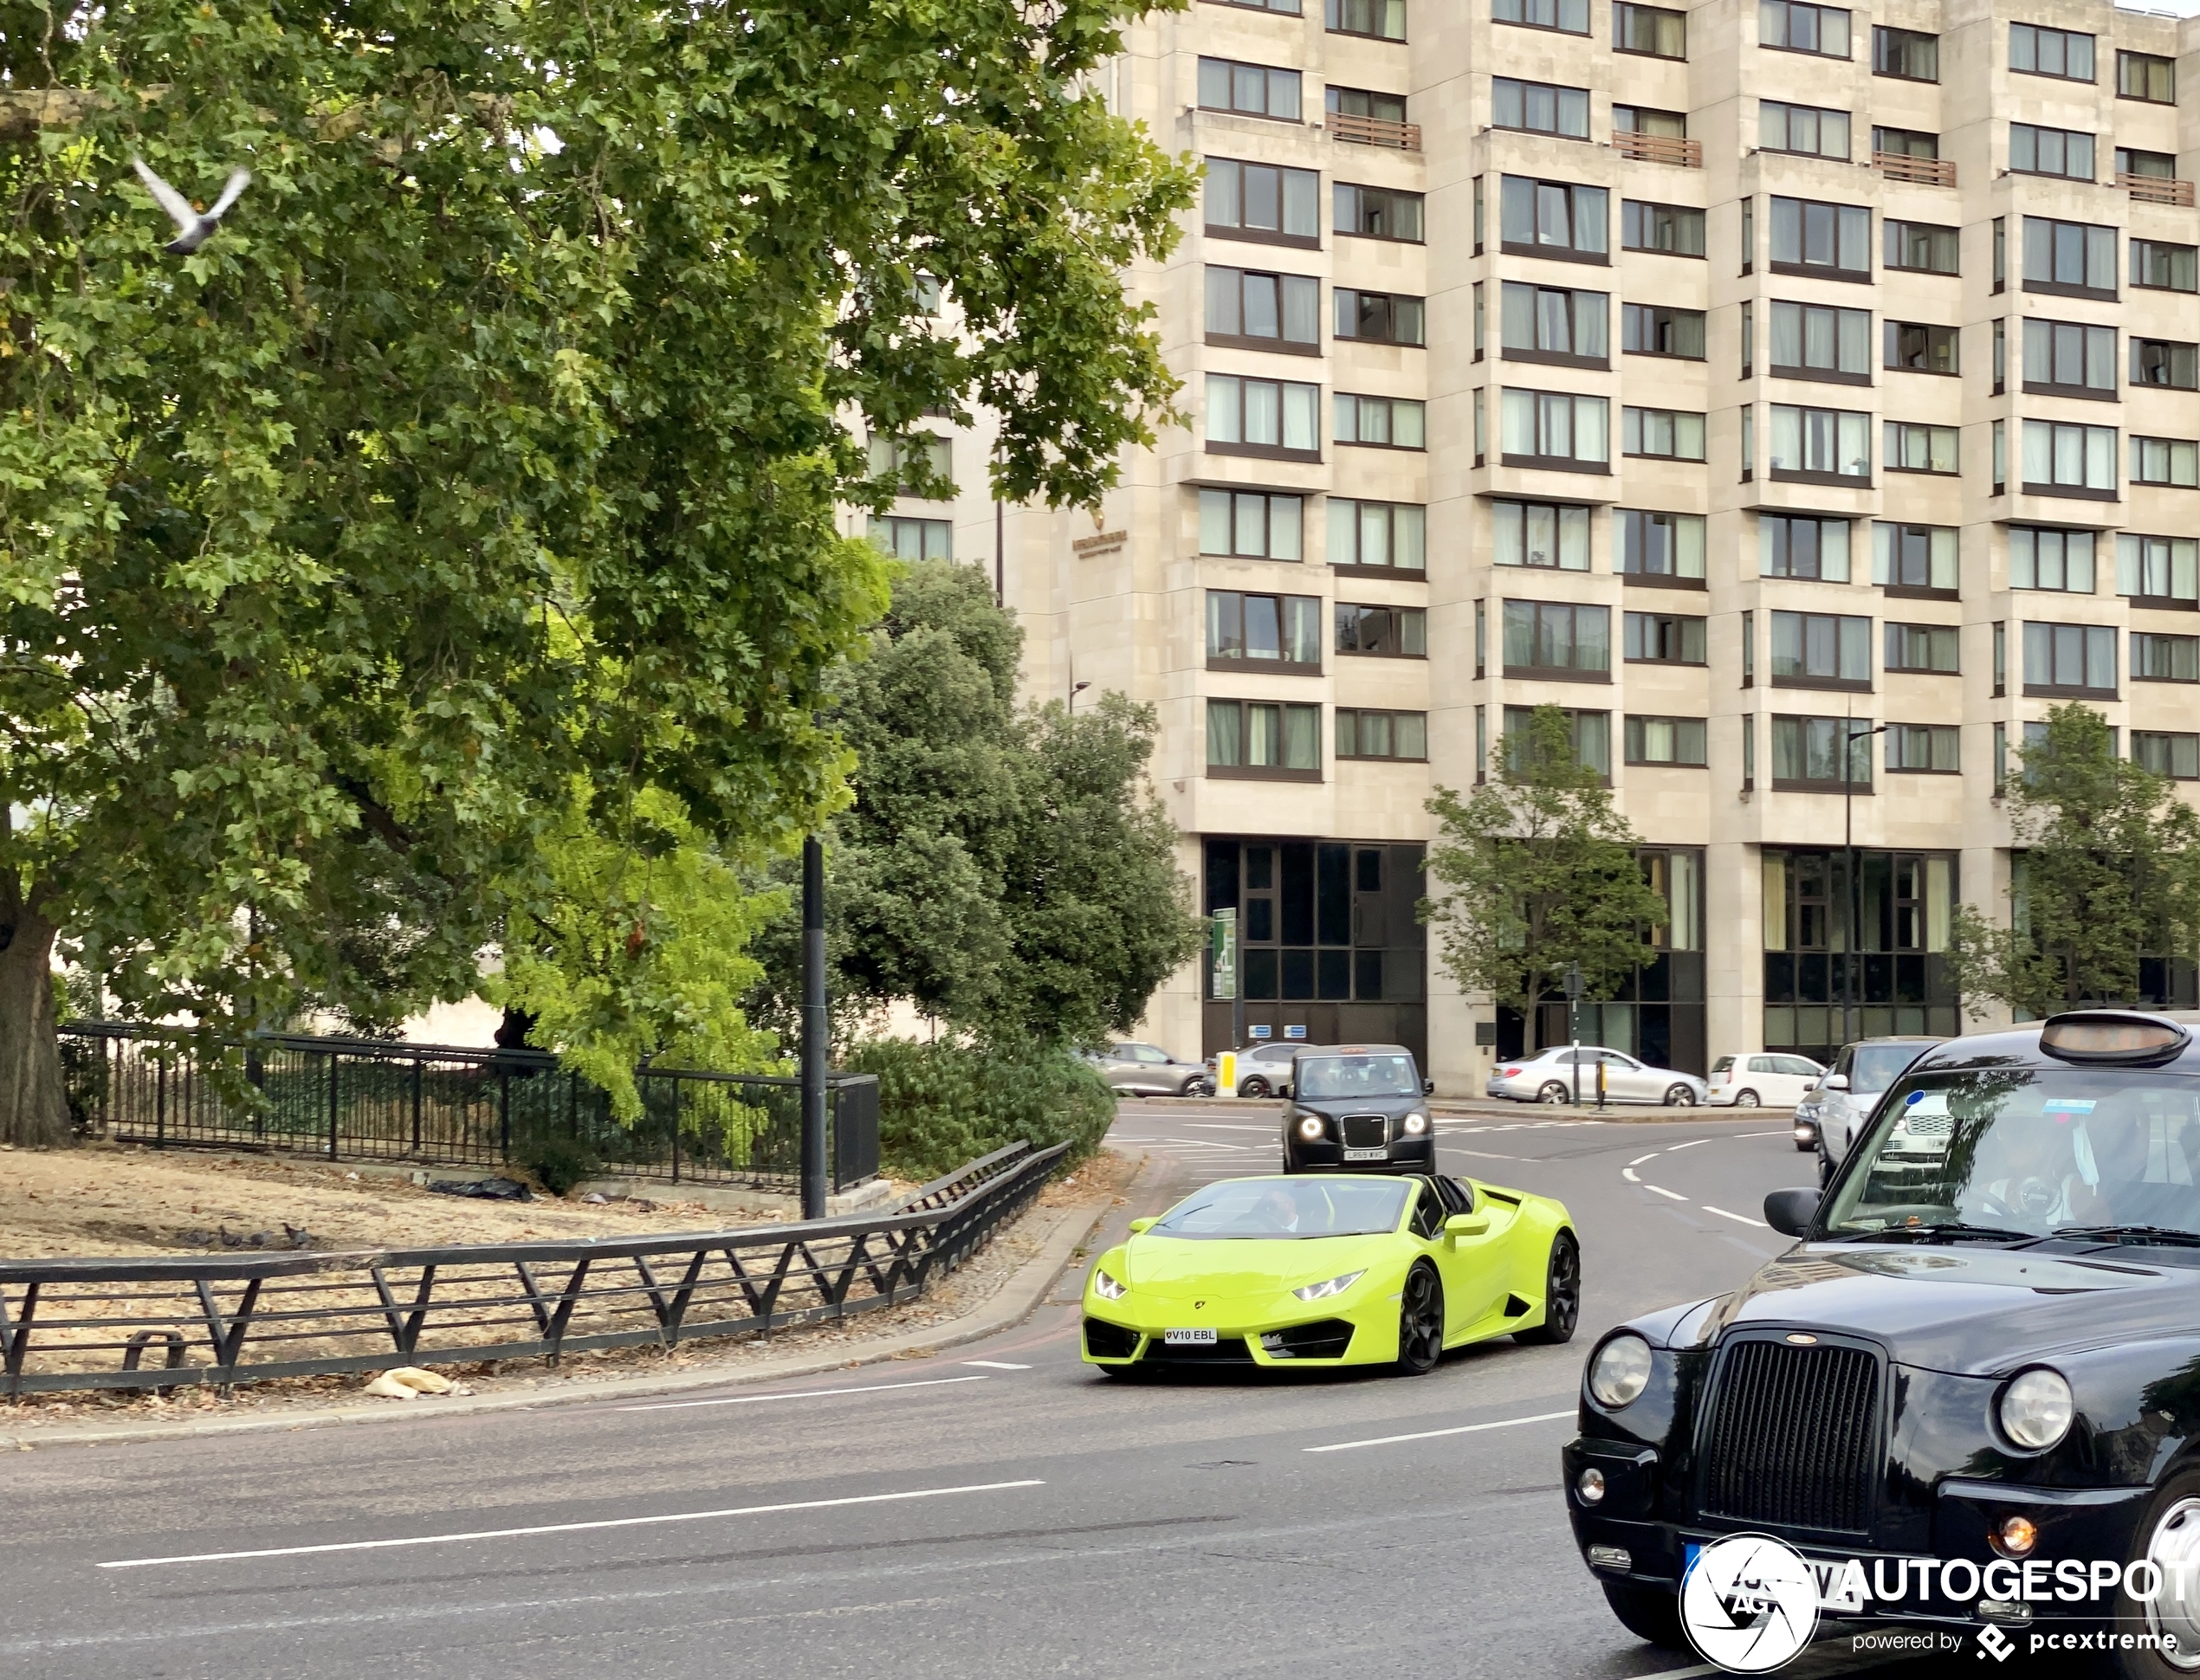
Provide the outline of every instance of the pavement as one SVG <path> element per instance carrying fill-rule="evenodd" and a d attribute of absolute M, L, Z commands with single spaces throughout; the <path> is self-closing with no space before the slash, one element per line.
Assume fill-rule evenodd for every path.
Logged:
<path fill-rule="evenodd" d="M 1573 1549 L 1558 1485 L 1557 1447 L 1570 1435 L 1581 1358 L 1601 1328 L 1653 1306 L 1727 1289 L 1784 1245 L 1757 1217 L 1765 1191 L 1813 1179 L 1781 1116 L 1699 1114 L 1658 1126 L 1524 1108 L 1439 1121 L 1443 1166 L 1567 1200 L 1584 1243 L 1584 1321 L 1572 1346 L 1537 1349 L 1503 1341 L 1453 1355 L 1426 1378 L 1271 1373 L 1123 1386 L 1078 1361 L 1076 1308 L 1086 1261 L 1075 1257 L 1019 1321 L 927 1357 L 657 1395 L 613 1394 L 491 1415 L 407 1408 L 399 1427 L 226 1435 L 10 1454 L 0 1550 L 0 1676 L 377 1677 L 426 1670 L 483 1680 L 686 1677 L 1683 1677 L 1712 1672 L 1686 1656 L 1645 1647 L 1617 1625 Z M 1112 1140 L 1153 1163 L 1127 1205 L 1110 1212 L 1090 1253 L 1204 1179 L 1273 1168 L 1277 1121 L 1256 1104 L 1127 1102 Z M 1873 1662 L 1823 1646 L 1783 1674 L 1849 1673 Z"/>

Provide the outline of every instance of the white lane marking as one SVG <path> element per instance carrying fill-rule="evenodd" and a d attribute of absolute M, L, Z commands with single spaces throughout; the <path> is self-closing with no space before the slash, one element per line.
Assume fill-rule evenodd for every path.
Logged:
<path fill-rule="evenodd" d="M 1622 1168 L 1623 1178 L 1628 1182 L 1639 1184 L 1642 1182 L 1632 1166 Z"/>
<path fill-rule="evenodd" d="M 1686 1202 L 1688 1199 L 1678 1193 L 1654 1185 L 1644 1184 L 1642 1187 L 1676 1201 Z"/>
<path fill-rule="evenodd" d="M 1635 1159 L 1627 1165 L 1631 1167 L 1637 1166 L 1655 1159 L 1659 1152 L 1654 1151 Z"/>
<path fill-rule="evenodd" d="M 1041 1479 L 1026 1479 L 987 1484 L 975 1484 L 712 1510 L 398 1538 L 104 1561 L 94 1567 L 113 1569 L 409 1548 L 488 1540 L 634 1528 L 832 1508 L 875 1504 L 1043 1486 Z"/>
<path fill-rule="evenodd" d="M 1760 1229 L 1770 1229 L 1763 1221 L 1705 1204 L 1702 1205 L 1704 1210 L 1747 1225 Z"/>
<path fill-rule="evenodd" d="M 1576 1410 L 1570 1409 L 1566 1411 L 1479 1424 L 1310 1447 L 1302 1451 L 1311 1453 L 1323 1453 L 1378 1445 L 1402 1443 L 1561 1419 L 1575 1419 L 1578 1414 Z"/>
<path fill-rule="evenodd" d="M 1688 1147 L 1692 1147 L 1710 1140 L 1706 1139 L 1699 1139 L 1672 1146 L 1662 1153 L 1674 1153 Z"/>
<path fill-rule="evenodd" d="M 1031 1365 L 986 1360 L 967 1360 L 960 1362 L 965 1366 L 978 1367 L 998 1370 L 1021 1371 L 1032 1368 Z"/>
<path fill-rule="evenodd" d="M 1446 1153 L 1466 1156 L 1475 1159 L 1501 1160 L 1517 1160 L 1523 1158 L 1508 1155 L 1466 1149 L 1446 1144 L 1443 1147 Z"/>
<path fill-rule="evenodd" d="M 833 1389 L 716 1398 L 689 1401 L 637 1404 L 615 1408 L 622 1412 L 648 1412 L 827 1397 L 924 1387 L 987 1380 L 980 1376 L 961 1376 L 943 1379 L 921 1380 L 885 1384 L 850 1386 Z"/>
<path fill-rule="evenodd" d="M 1226 1129 L 1268 1133 L 1275 1129 L 1272 1126 L 1237 1123 L 1209 1122 L 1190 1122 L 1186 1123 L 1201 1129 Z"/>
<path fill-rule="evenodd" d="M 1770 1136 L 1791 1136 L 1791 1128 L 1783 1128 L 1778 1130 L 1756 1132 L 1735 1135 L 1743 1138 L 1754 1138 Z"/>

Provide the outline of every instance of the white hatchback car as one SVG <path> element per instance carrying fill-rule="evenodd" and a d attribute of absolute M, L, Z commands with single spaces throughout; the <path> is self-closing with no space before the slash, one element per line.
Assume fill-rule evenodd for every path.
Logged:
<path fill-rule="evenodd" d="M 1823 1066 L 1809 1058 L 1787 1053 L 1760 1053 L 1739 1056 L 1723 1056 L 1716 1059 L 1709 1078 L 1709 1103 L 1713 1106 L 1789 1108 L 1802 1101 L 1825 1072 Z"/>

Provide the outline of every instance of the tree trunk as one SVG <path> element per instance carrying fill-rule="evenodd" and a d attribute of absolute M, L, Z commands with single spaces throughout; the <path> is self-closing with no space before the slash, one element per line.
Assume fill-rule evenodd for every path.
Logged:
<path fill-rule="evenodd" d="M 0 1141 L 25 1147 L 55 1147 L 71 1142 L 72 1131 L 56 1037 L 50 964 L 58 928 L 19 898 L 13 906 L 0 904 L 0 917 L 12 908 L 11 926 L 0 922 Z"/>

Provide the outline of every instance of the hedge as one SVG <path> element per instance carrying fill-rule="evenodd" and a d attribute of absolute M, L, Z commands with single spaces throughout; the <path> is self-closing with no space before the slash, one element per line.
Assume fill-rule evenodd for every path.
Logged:
<path fill-rule="evenodd" d="M 880 1081 L 882 1168 L 890 1175 L 921 1181 L 941 1176 L 1020 1138 L 1040 1148 L 1068 1140 L 1072 1164 L 1094 1152 L 1116 1115 L 1115 1095 L 1095 1069 L 1064 1050 L 1032 1044 L 967 1044 L 884 1038 L 859 1043 L 843 1063 L 849 1070 L 875 1073 Z"/>

